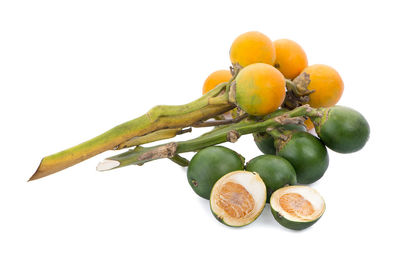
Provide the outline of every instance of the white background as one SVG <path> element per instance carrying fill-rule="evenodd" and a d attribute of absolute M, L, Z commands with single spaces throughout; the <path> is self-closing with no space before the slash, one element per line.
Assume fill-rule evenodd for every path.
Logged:
<path fill-rule="evenodd" d="M 292 257 L 398 257 L 399 207 L 399 192 L 400 170 L 398 166 L 399 147 L 398 118 L 400 41 L 398 31 L 400 17 L 394 1 L 314 1 L 180 1 L 11 1 L 0 1 L 0 111 L 1 117 L 0 138 L 0 257 Z M 156 161 L 140 167 L 134 166 L 103 173 L 96 172 L 95 164 L 114 153 L 107 152 L 59 173 L 33 182 L 26 182 L 37 167 L 41 158 L 91 138 L 116 125 L 141 115 L 156 104 L 183 104 L 200 96 L 203 82 L 210 72 L 229 67 L 229 46 L 236 36 L 250 30 L 259 30 L 273 39 L 290 38 L 302 45 L 308 55 L 309 64 L 321 63 L 331 65 L 339 71 L 345 83 L 345 89 L 340 104 L 350 106 L 362 112 L 371 124 L 371 139 L 362 151 L 347 156 L 330 152 L 330 166 L 325 176 L 313 185 L 325 198 L 327 209 L 320 221 L 309 229 L 299 232 L 287 230 L 275 222 L 267 206 L 258 220 L 246 227 L 235 229 L 220 224 L 210 213 L 207 201 L 197 196 L 187 182 L 185 170 L 167 160 Z M 249 136 L 240 138 L 239 143 L 226 145 L 240 152 L 248 160 L 260 154 Z M 194 135 L 204 132 L 196 129 Z"/>

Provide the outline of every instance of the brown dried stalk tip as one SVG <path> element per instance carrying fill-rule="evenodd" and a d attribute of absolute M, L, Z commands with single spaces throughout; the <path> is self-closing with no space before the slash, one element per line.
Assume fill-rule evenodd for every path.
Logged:
<path fill-rule="evenodd" d="M 285 100 L 283 106 L 284 107 L 291 109 L 304 105 L 304 104 L 309 102 L 309 95 L 316 91 L 314 90 L 309 90 L 308 87 L 311 81 L 310 76 L 308 73 L 303 72 L 292 81 L 288 80 L 286 80 L 286 84 L 287 90 Z"/>
<path fill-rule="evenodd" d="M 139 155 L 138 161 L 142 161 L 149 160 L 165 158 L 173 158 L 176 153 L 177 148 L 177 144 L 174 142 L 167 144 L 154 149 L 144 153 L 140 156 Z"/>
<path fill-rule="evenodd" d="M 304 117 L 291 117 L 293 118 L 286 116 L 288 115 L 282 115 L 275 118 L 273 119 L 277 122 L 282 125 L 291 124 L 303 124 L 305 120 Z"/>
<path fill-rule="evenodd" d="M 298 96 L 307 96 L 314 92 L 314 90 L 308 90 L 308 87 L 311 81 L 310 76 L 308 73 L 302 72 L 304 73 L 302 73 L 294 79 L 293 78 L 293 83 L 295 86 L 295 94 Z"/>

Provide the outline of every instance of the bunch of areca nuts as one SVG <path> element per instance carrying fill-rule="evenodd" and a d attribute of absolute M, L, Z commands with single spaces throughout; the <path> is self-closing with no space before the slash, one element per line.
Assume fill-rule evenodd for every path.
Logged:
<path fill-rule="evenodd" d="M 318 192 L 307 185 L 315 182 L 323 176 L 328 167 L 329 161 L 327 148 L 340 153 L 350 153 L 360 150 L 369 139 L 369 126 L 366 120 L 358 111 L 342 106 L 335 106 L 343 92 L 343 82 L 338 72 L 330 66 L 319 64 L 309 66 L 305 52 L 300 45 L 290 39 L 282 39 L 271 42 L 269 38 L 262 33 L 253 31 L 245 33 L 236 38 L 231 47 L 230 54 L 233 67 L 240 66 L 240 71 L 236 78 L 236 100 L 239 104 L 238 108 L 225 115 L 236 116 L 241 112 L 254 116 L 277 117 L 306 103 L 314 109 L 302 116 L 302 120 L 287 118 L 287 123 L 282 123 L 278 126 L 269 127 L 264 131 L 253 133 L 255 144 L 264 155 L 256 157 L 245 164 L 242 156 L 234 151 L 222 146 L 210 146 L 199 151 L 190 162 L 187 175 L 189 183 L 197 195 L 209 200 L 212 212 L 218 220 L 227 225 L 236 227 L 246 225 L 254 221 L 261 213 L 266 203 L 270 204 L 271 211 L 274 217 L 282 226 L 295 230 L 304 229 L 314 224 L 325 212 L 325 202 Z M 221 83 L 228 82 L 232 77 L 231 71 L 221 70 L 211 73 L 203 85 L 203 94 Z"/>
<path fill-rule="evenodd" d="M 308 65 L 307 57 L 301 46 L 292 40 L 284 39 L 273 41 L 260 32 L 252 31 L 239 35 L 230 47 L 231 70 L 220 70 L 211 74 L 204 83 L 202 96 L 190 103 L 178 106 L 156 106 L 144 115 L 119 125 L 100 135 L 73 147 L 43 158 L 38 168 L 29 181 L 35 180 L 65 169 L 105 151 L 113 151 L 134 147 L 126 152 L 107 158 L 98 164 L 97 171 L 106 171 L 130 165 L 141 165 L 158 159 L 167 158 L 182 166 L 188 166 L 187 178 L 195 193 L 210 201 L 211 210 L 217 219 L 227 225 L 237 227 L 246 225 L 254 221 L 269 202 L 274 219 L 287 228 L 298 230 L 306 228 L 315 223 L 325 211 L 325 202 L 318 192 L 306 185 L 316 182 L 323 176 L 328 167 L 329 160 L 327 148 L 340 153 L 350 153 L 360 150 L 367 142 L 370 130 L 367 120 L 358 112 L 350 108 L 336 105 L 343 93 L 343 82 L 338 72 L 330 66 L 320 64 Z M 253 134 L 255 143 L 264 154 L 245 163 L 241 155 L 217 144 L 237 141 L 240 135 Z M 191 132 L 192 128 L 209 126 L 214 129 L 198 137 L 184 141 L 174 141 L 153 146 L 142 145 L 175 137 L 180 134 Z M 187 152 L 196 152 L 190 162 L 179 154 Z"/>

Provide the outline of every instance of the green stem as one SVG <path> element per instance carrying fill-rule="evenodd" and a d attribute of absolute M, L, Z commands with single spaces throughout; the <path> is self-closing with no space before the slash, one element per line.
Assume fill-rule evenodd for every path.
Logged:
<path fill-rule="evenodd" d="M 233 108 L 233 104 L 228 102 L 228 95 L 226 91 L 227 84 L 221 84 L 204 95 L 197 100 L 184 105 L 172 106 L 156 106 L 144 115 L 115 127 L 108 131 L 92 139 L 73 147 L 49 156 L 43 158 L 38 168 L 29 180 L 30 181 L 55 173 L 108 150 L 119 149 L 121 144 L 135 137 L 142 136 L 162 129 L 175 128 L 184 128 L 196 122 L 210 118 L 223 113 Z M 221 95 L 225 97 L 225 103 L 221 103 L 214 105 L 209 103 L 209 99 L 216 97 Z"/>
<path fill-rule="evenodd" d="M 113 156 L 101 162 L 98 166 L 98 171 L 103 171 L 130 165 L 139 165 L 154 160 L 164 158 L 170 158 L 177 154 L 199 150 L 206 147 L 229 141 L 234 142 L 242 135 L 263 131 L 270 127 L 278 127 L 285 123 L 290 121 L 288 118 L 303 116 L 310 112 L 313 110 L 308 105 L 304 105 L 279 116 L 262 121 L 247 119 L 238 123 L 219 127 L 201 136 L 187 141 L 173 142 L 161 145 L 150 147 L 139 147 L 121 154 Z M 113 166 L 108 166 L 111 162 Z"/>
<path fill-rule="evenodd" d="M 279 136 L 280 138 L 282 134 L 281 133 L 278 129 L 274 128 L 267 128 L 267 133 L 275 139 L 279 138 Z"/>
<path fill-rule="evenodd" d="M 187 167 L 189 165 L 189 161 L 185 158 L 177 154 L 171 158 L 169 158 L 170 160 L 179 165 L 183 167 Z"/>
<path fill-rule="evenodd" d="M 175 137 L 176 135 L 191 131 L 192 130 L 183 130 L 180 128 L 173 128 L 171 129 L 164 129 L 160 130 L 141 136 L 134 137 L 131 139 L 125 142 L 118 145 L 115 149 L 121 149 L 144 144 Z"/>

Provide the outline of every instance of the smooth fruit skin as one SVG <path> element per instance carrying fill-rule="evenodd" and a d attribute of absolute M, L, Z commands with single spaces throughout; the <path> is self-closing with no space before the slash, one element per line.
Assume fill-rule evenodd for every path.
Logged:
<path fill-rule="evenodd" d="M 276 154 L 276 150 L 274 144 L 274 138 L 265 132 L 261 132 L 259 133 L 253 133 L 254 143 L 255 141 L 256 145 L 261 152 L 265 154 L 269 154 L 272 155 Z"/>
<path fill-rule="evenodd" d="M 216 181 L 226 174 L 233 171 L 244 169 L 244 162 L 238 154 L 232 150 L 222 146 L 212 146 L 201 150 L 195 154 L 189 164 L 187 174 L 188 181 L 193 190 L 200 196 L 206 199 L 209 199 L 212 188 Z"/>
<path fill-rule="evenodd" d="M 287 39 L 280 39 L 273 42 L 275 49 L 276 53 L 276 57 L 274 66 L 286 77 L 284 78 L 293 79 L 299 75 L 308 65 L 308 60 L 305 52 L 301 46 L 295 42 L 291 40 Z"/>
<path fill-rule="evenodd" d="M 285 79 L 281 73 L 277 69 L 270 65 L 261 63 L 258 63 L 247 66 L 240 71 L 236 78 L 236 102 L 239 107 L 247 113 L 251 115 L 258 116 L 266 115 L 278 109 L 284 101 L 285 95 Z"/>
<path fill-rule="evenodd" d="M 355 110 L 347 107 L 339 106 L 335 106 L 325 110 L 325 116 L 322 118 L 321 123 L 316 123 L 316 132 L 327 147 L 334 151 L 341 153 L 350 153 L 355 152 L 364 147 L 369 138 L 370 132 L 370 128 L 368 123 L 364 116 Z"/>
<path fill-rule="evenodd" d="M 275 155 L 276 153 L 276 149 L 274 145 L 274 140 L 272 136 L 265 132 L 260 132 L 258 133 L 253 133 L 253 137 L 256 144 L 260 151 L 264 153 L 265 154 L 270 154 Z M 284 129 L 289 130 L 306 131 L 305 127 L 301 125 L 292 124 L 289 124 L 282 126 Z"/>
<path fill-rule="evenodd" d="M 289 220 L 285 218 L 278 212 L 271 207 L 271 211 L 276 221 L 281 225 L 289 229 L 296 230 L 302 230 L 311 226 L 317 222 L 321 217 L 318 218 L 312 221 L 304 222 L 298 222 Z"/>
<path fill-rule="evenodd" d="M 338 102 L 342 95 L 344 89 L 344 85 L 339 73 L 330 66 L 319 64 L 309 66 L 302 71 L 308 73 L 311 81 L 307 88 L 310 90 L 315 90 L 315 92 L 309 95 L 310 99 L 309 103 L 311 107 L 317 108 L 322 107 L 329 107 L 334 105 Z"/>
<path fill-rule="evenodd" d="M 222 83 L 227 82 L 231 79 L 232 76 L 230 71 L 226 70 L 217 70 L 209 75 L 206 79 L 203 85 L 202 92 L 204 94 L 206 93 L 217 86 L 218 85 Z"/>
<path fill-rule="evenodd" d="M 281 157 L 273 155 L 261 155 L 249 161 L 246 166 L 247 171 L 257 172 L 263 180 L 267 188 L 267 202 L 269 203 L 270 198 L 273 192 L 282 187 L 286 185 L 293 185 L 297 183 L 296 176 L 296 172 L 292 165 L 285 159 Z"/>
<path fill-rule="evenodd" d="M 293 132 L 287 141 L 283 143 L 279 143 L 279 140 L 275 140 L 275 144 L 278 148 L 277 155 L 285 158 L 292 164 L 296 171 L 297 178 L 297 182 L 301 184 L 310 184 L 315 182 L 323 176 L 329 165 L 329 159 L 326 147 L 319 139 L 306 132 Z"/>
<path fill-rule="evenodd" d="M 268 64 L 273 65 L 275 61 L 275 50 L 271 40 L 265 35 L 259 32 L 255 31 L 251 31 L 242 34 L 237 37 L 232 44 L 230 50 L 230 58 L 233 65 L 238 64 L 242 67 L 245 67 L 251 64 L 258 63 L 264 63 Z"/>

